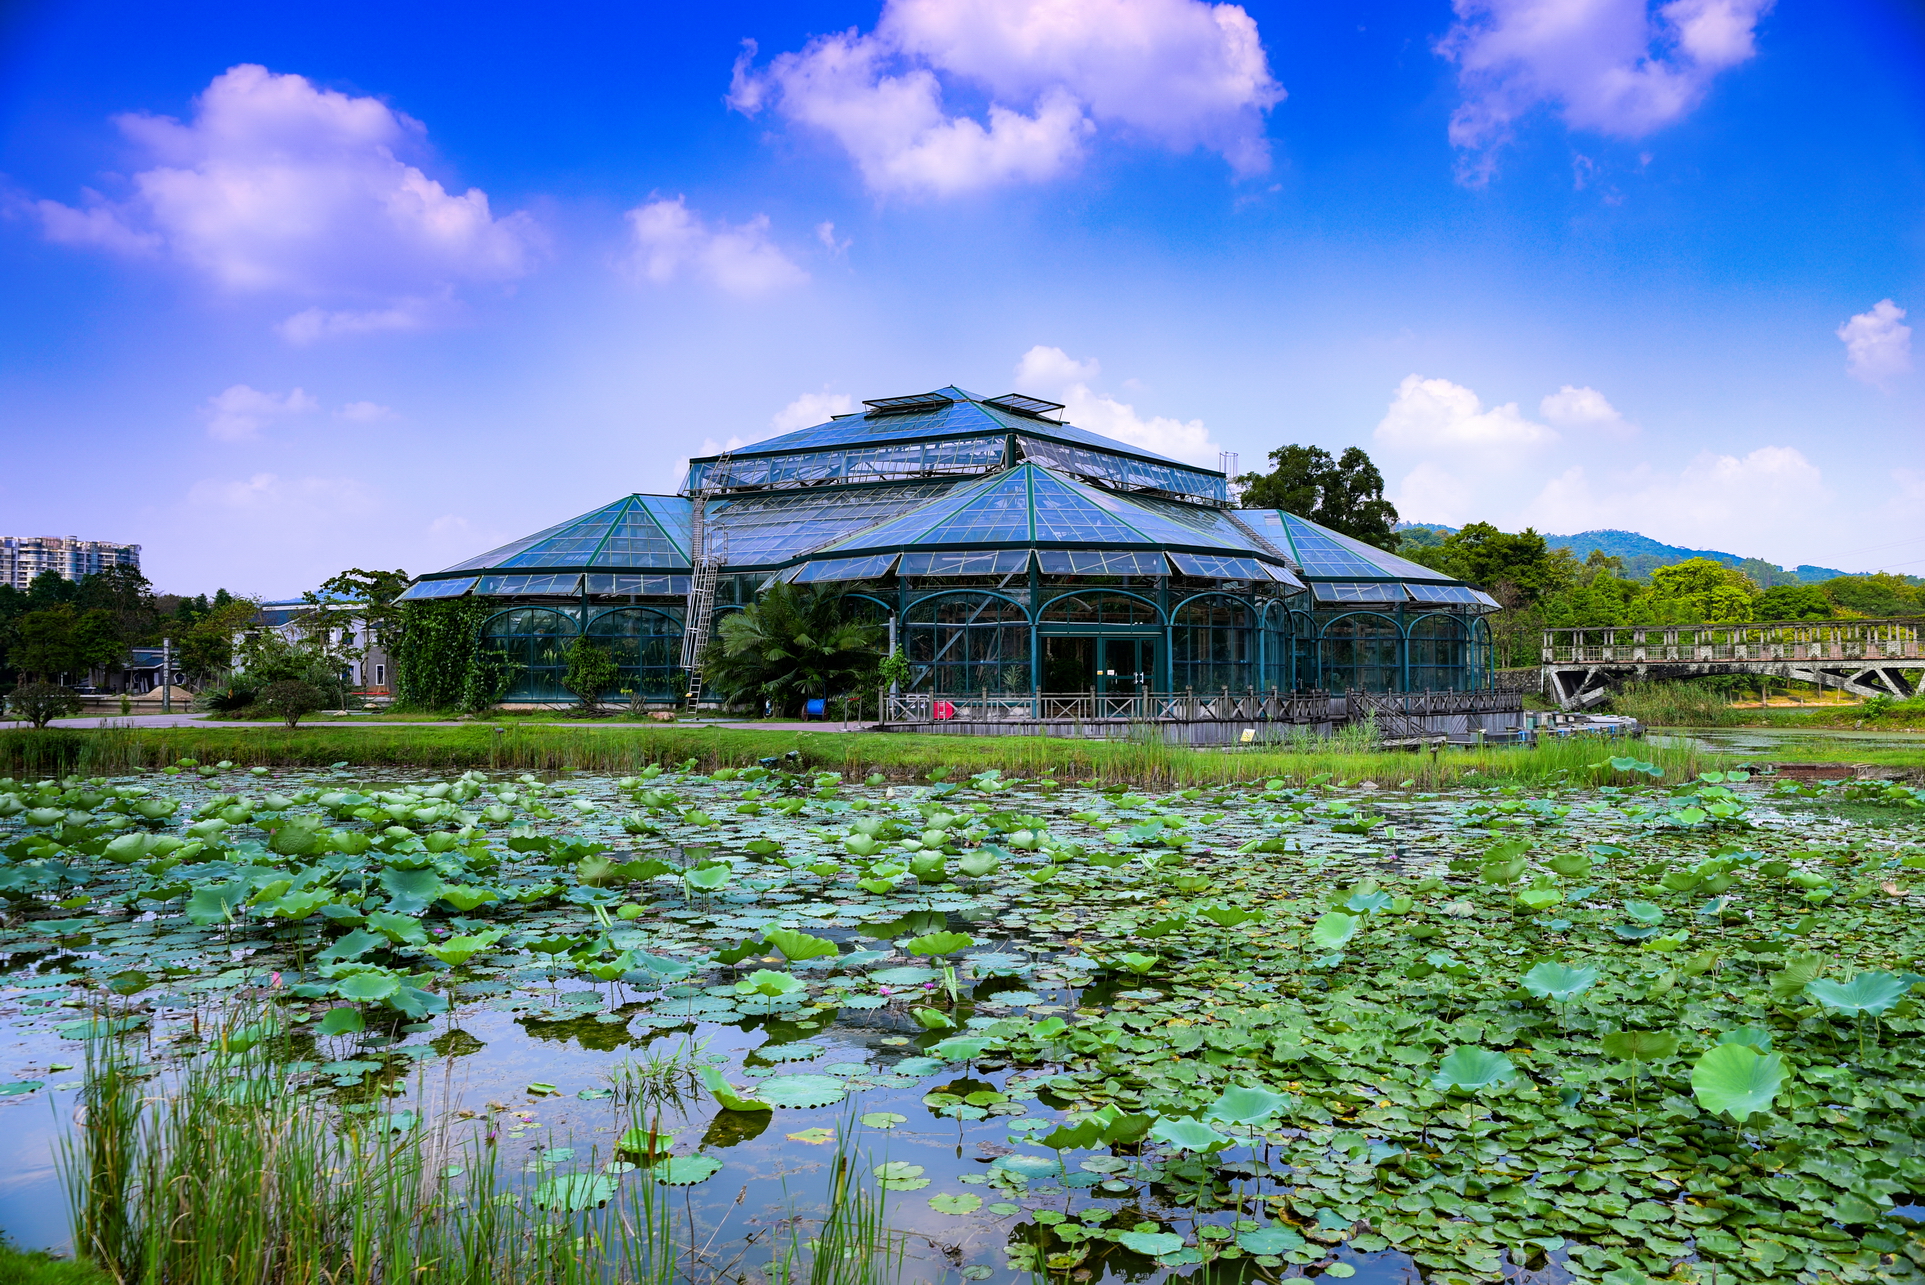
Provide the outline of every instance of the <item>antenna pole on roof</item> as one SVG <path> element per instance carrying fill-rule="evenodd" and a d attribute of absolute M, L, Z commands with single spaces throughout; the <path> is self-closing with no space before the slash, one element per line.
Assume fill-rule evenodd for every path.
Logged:
<path fill-rule="evenodd" d="M 1240 461 L 1238 452 L 1225 450 L 1219 452 L 1219 469 L 1226 477 L 1226 488 L 1232 507 L 1239 506 L 1241 498 L 1241 489 L 1236 480 L 1238 475 Z"/>
<path fill-rule="evenodd" d="M 725 451 L 703 474 L 691 497 L 690 582 L 686 603 L 681 665 L 688 682 L 686 701 L 692 707 L 701 699 L 703 682 L 699 658 L 712 622 L 715 589 L 722 558 L 720 549 L 711 546 L 706 515 L 706 504 L 711 492 L 728 487 L 731 454 Z"/>

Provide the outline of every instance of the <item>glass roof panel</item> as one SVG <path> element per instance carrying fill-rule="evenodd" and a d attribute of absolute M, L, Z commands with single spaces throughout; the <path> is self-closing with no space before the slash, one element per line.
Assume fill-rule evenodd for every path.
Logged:
<path fill-rule="evenodd" d="M 1335 533 L 1290 514 L 1273 511 L 1278 512 L 1279 526 L 1285 537 L 1285 544 L 1310 576 L 1373 578 L 1389 574 L 1372 559 L 1363 556 L 1331 538 Z"/>
<path fill-rule="evenodd" d="M 397 597 L 398 602 L 461 596 L 474 587 L 477 578 L 472 576 L 447 579 L 418 581 Z"/>
<path fill-rule="evenodd" d="M 875 555 L 819 560 L 803 564 L 792 577 L 793 582 L 798 583 L 870 579 L 887 575 L 897 556 L 893 552 Z"/>
<path fill-rule="evenodd" d="M 1144 495 L 1118 495 L 1087 487 L 1084 491 L 1098 503 L 1156 543 L 1211 547 L 1239 554 L 1250 554 L 1259 552 L 1235 525 L 1223 517 L 1220 510 Z"/>
<path fill-rule="evenodd" d="M 690 575 L 642 574 L 601 574 L 591 573 L 585 577 L 585 591 L 591 595 L 604 596 L 670 596 L 685 597 L 689 591 Z"/>
<path fill-rule="evenodd" d="M 1382 573 L 1401 578 L 1434 581 L 1447 581 L 1453 579 L 1443 573 L 1373 547 L 1346 535 L 1297 518 L 1296 522 L 1320 532 L 1330 540 L 1381 568 Z"/>
<path fill-rule="evenodd" d="M 903 576 L 945 576 L 1012 575 L 1026 570 L 1030 552 L 1023 549 L 1012 550 L 913 552 L 903 554 L 899 572 Z"/>
<path fill-rule="evenodd" d="M 1343 602 L 1399 603 L 1407 600 L 1403 585 L 1393 582 L 1344 582 L 1319 580 L 1312 582 L 1311 587 L 1318 601 Z"/>
<path fill-rule="evenodd" d="M 1259 562 L 1252 558 L 1215 555 L 1201 555 L 1172 552 L 1168 556 L 1173 564 L 1182 572 L 1189 575 L 1206 578 L 1267 581 L 1269 577 Z"/>
<path fill-rule="evenodd" d="M 1420 602 L 1449 603 L 1474 603 L 1478 601 L 1478 593 L 1467 586 L 1406 583 L 1405 587 L 1413 599 Z"/>
<path fill-rule="evenodd" d="M 1044 574 L 1057 575 L 1120 576 L 1163 576 L 1169 574 L 1163 553 L 1150 551 L 1092 550 L 1039 550 L 1037 556 L 1040 569 Z"/>
<path fill-rule="evenodd" d="M 579 573 L 557 573 L 526 575 L 494 575 L 482 577 L 476 591 L 480 595 L 511 596 L 574 596 L 580 591 L 581 577 Z"/>
<path fill-rule="evenodd" d="M 929 507 L 954 493 L 986 484 L 983 480 L 950 478 L 873 487 L 831 487 L 734 495 L 709 501 L 707 522 L 716 539 L 715 551 L 729 565 L 739 567 L 765 566 L 782 562 L 844 540 L 880 522 Z M 901 542 L 883 539 L 882 545 Z"/>
<path fill-rule="evenodd" d="M 1044 541 L 1111 543 L 1147 543 L 1146 535 L 1123 516 L 1096 502 L 1098 493 L 1059 478 L 1039 468 L 1020 469 L 1032 478 L 1036 540 Z"/>
<path fill-rule="evenodd" d="M 929 526 L 918 539 L 917 543 L 980 543 L 1028 541 L 1034 538 L 1030 513 L 1029 476 L 1032 470 L 1020 468 L 998 476 L 992 483 L 952 513 Z"/>

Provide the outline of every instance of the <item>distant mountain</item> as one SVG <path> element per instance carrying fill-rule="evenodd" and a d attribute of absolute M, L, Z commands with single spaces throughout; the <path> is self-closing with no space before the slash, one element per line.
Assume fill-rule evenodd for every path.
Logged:
<path fill-rule="evenodd" d="M 1709 559 L 1744 571 L 1756 583 L 1767 588 L 1782 584 L 1816 583 L 1848 574 L 1840 570 L 1806 564 L 1788 570 L 1763 559 L 1742 557 L 1728 552 L 1673 546 L 1635 532 L 1614 529 L 1588 530 L 1567 536 L 1545 534 L 1549 546 L 1566 548 L 1581 561 L 1595 551 L 1623 560 L 1627 577 L 1646 581 L 1653 569 L 1696 558 Z M 1442 537 L 1459 528 L 1431 523 L 1401 522 L 1396 530 L 1431 531 Z"/>

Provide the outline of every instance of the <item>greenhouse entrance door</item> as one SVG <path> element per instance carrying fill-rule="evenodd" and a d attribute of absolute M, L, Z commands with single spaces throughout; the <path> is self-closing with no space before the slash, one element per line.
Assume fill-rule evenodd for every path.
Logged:
<path fill-rule="evenodd" d="M 1157 639 L 1155 635 L 1126 637 L 1109 636 L 1098 639 L 1100 661 L 1095 683 L 1100 695 L 1133 695 L 1150 692 L 1154 688 Z"/>
<path fill-rule="evenodd" d="M 1042 638 L 1044 657 L 1044 691 L 1058 694 L 1095 691 L 1099 695 L 1135 695 L 1153 690 L 1156 679 L 1156 656 L 1160 635 L 1147 633 L 1139 635 L 1052 635 Z"/>

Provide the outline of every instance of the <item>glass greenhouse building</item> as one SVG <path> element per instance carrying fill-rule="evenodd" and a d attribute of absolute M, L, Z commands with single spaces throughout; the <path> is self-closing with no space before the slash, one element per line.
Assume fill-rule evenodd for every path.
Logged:
<path fill-rule="evenodd" d="M 771 582 L 841 586 L 880 621 L 894 617 L 914 692 L 976 694 L 1262 691 L 1473 691 L 1490 685 L 1489 633 L 1481 617 L 1498 604 L 1470 586 L 1283 511 L 1234 509 L 1225 474 L 1154 455 L 1062 422 L 1059 404 L 1013 394 L 986 399 L 954 387 L 865 403 L 866 410 L 690 464 L 681 495 L 632 495 L 417 581 L 402 596 L 415 601 L 474 595 L 492 605 L 483 640 L 515 662 L 513 701 L 563 702 L 564 649 L 581 633 L 613 650 L 626 688 L 661 703 L 681 696 L 683 625 L 711 573 L 715 619 L 746 605 Z"/>

